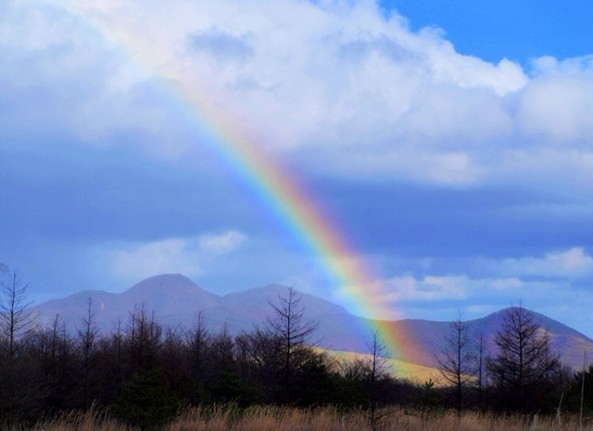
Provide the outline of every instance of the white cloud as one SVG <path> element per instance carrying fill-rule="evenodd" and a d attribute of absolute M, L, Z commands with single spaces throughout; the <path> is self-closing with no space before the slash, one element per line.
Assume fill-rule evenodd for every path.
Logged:
<path fill-rule="evenodd" d="M 567 249 L 550 251 L 541 256 L 529 256 L 497 259 L 475 258 L 462 259 L 454 265 L 456 269 L 436 258 L 414 262 L 408 259 L 405 266 L 415 266 L 419 274 L 400 273 L 376 282 L 374 286 L 360 294 L 367 306 L 362 310 L 348 287 L 335 293 L 333 299 L 341 303 L 355 313 L 367 315 L 377 315 L 387 319 L 398 319 L 406 317 L 422 316 L 429 318 L 436 315 L 444 319 L 454 319 L 458 311 L 463 311 L 466 318 L 475 318 L 511 305 L 521 302 L 527 307 L 559 318 L 567 309 L 561 305 L 588 302 L 591 295 L 587 286 L 593 275 L 593 257 L 582 247 L 574 247 Z M 442 267 L 449 267 L 448 272 L 443 272 Z M 566 302 L 569 296 L 575 300 Z"/>
<path fill-rule="evenodd" d="M 201 251 L 213 255 L 218 255 L 227 253 L 237 248 L 246 238 L 242 233 L 234 230 L 232 230 L 225 233 L 216 235 L 206 235 L 200 238 L 198 243 Z"/>
<path fill-rule="evenodd" d="M 503 307 L 510 306 L 514 302 L 524 301 L 532 306 L 550 305 L 564 295 L 569 286 L 564 282 L 557 282 L 524 280 L 518 277 L 472 277 L 461 274 L 415 276 L 408 274 L 401 274 L 377 282 L 370 288 L 365 288 L 364 292 L 346 287 L 334 293 L 332 299 L 346 307 L 356 314 L 385 319 L 401 319 L 411 315 L 422 316 L 439 311 L 439 316 L 453 319 L 458 311 L 466 311 L 468 316 L 478 316 L 482 310 L 494 311 Z"/>
<path fill-rule="evenodd" d="M 535 76 L 522 92 L 518 105 L 518 115 L 517 119 L 523 133 L 552 144 L 558 144 L 564 147 L 588 148 L 590 151 L 593 138 L 593 126 L 591 122 L 589 113 L 593 111 L 593 57 L 584 57 L 577 59 L 571 59 L 561 62 L 549 57 L 544 57 L 535 61 Z"/>
<path fill-rule="evenodd" d="M 489 261 L 484 262 L 487 267 L 496 272 L 506 274 L 511 274 L 517 276 L 534 276 L 542 278 L 549 277 L 558 277 L 571 280 L 593 275 L 593 257 L 588 254 L 582 247 L 574 247 L 567 250 L 547 252 L 543 257 L 525 257 L 521 258 L 505 259 L 498 261 Z"/>
<path fill-rule="evenodd" d="M 360 297 L 364 302 L 364 307 L 373 315 L 378 315 L 384 318 L 393 318 L 392 313 L 399 313 L 401 303 L 412 301 L 426 301 L 430 303 L 443 300 L 462 299 L 468 295 L 467 289 L 473 281 L 463 276 L 443 276 L 427 275 L 420 278 L 410 275 L 399 275 L 385 280 L 377 281 L 371 286 L 365 286 L 362 292 L 360 287 L 355 288 L 344 286 L 334 293 L 333 299 L 345 304 L 359 300 L 354 297 Z"/>
<path fill-rule="evenodd" d="M 469 281 L 465 277 L 451 276 L 432 276 L 428 275 L 420 279 L 410 276 L 401 276 L 392 278 L 386 281 L 385 286 L 386 290 L 390 291 L 394 301 L 418 300 L 421 301 L 431 301 L 447 299 L 460 299 L 466 296 L 465 290 Z"/>
<path fill-rule="evenodd" d="M 108 263 L 115 275 L 126 280 L 136 280 L 162 273 L 180 273 L 190 276 L 203 274 L 206 270 L 207 264 L 217 257 L 231 252 L 238 248 L 246 238 L 243 234 L 237 231 L 232 230 L 221 234 L 211 234 L 189 238 L 171 238 L 158 241 L 120 245 L 107 253 Z"/>
<path fill-rule="evenodd" d="M 191 275 L 199 274 L 203 270 L 199 267 L 200 261 L 196 252 L 187 249 L 187 241 L 180 239 L 169 239 L 161 241 L 136 245 L 112 252 L 113 266 L 115 273 L 120 276 L 137 278 L 138 279 L 161 273 L 181 273 Z"/>
<path fill-rule="evenodd" d="M 541 289 L 546 290 L 555 286 L 561 294 L 565 294 L 567 289 L 577 290 L 583 280 L 587 280 L 593 276 L 593 257 L 582 247 L 573 247 L 568 249 L 550 251 L 540 256 L 528 256 L 509 258 L 482 258 L 470 257 L 461 259 L 453 265 L 457 269 L 452 269 L 452 262 L 443 262 L 438 258 L 414 260 L 407 259 L 404 266 L 414 266 L 421 275 L 399 274 L 383 280 L 375 290 L 378 294 L 376 302 L 420 300 L 433 301 L 470 298 L 475 294 L 519 299 L 522 294 L 529 296 Z M 450 267 L 448 274 L 441 274 L 442 267 Z"/>
<path fill-rule="evenodd" d="M 65 124 L 89 141 L 106 142 L 105 137 L 123 130 L 142 134 L 134 145 L 144 145 L 151 152 L 177 158 L 190 151 L 196 140 L 179 120 L 179 109 L 201 111 L 207 104 L 216 105 L 229 122 L 226 126 L 244 128 L 260 137 L 257 143 L 327 175 L 408 180 L 452 185 L 503 182 L 538 184 L 540 179 L 563 187 L 576 181 L 586 186 L 593 182 L 591 165 L 580 160 L 592 160 L 593 123 L 588 120 L 593 109 L 593 61 L 590 56 L 562 61 L 547 57 L 534 60 L 530 76 L 517 64 L 505 59 L 495 64 L 457 53 L 442 31 L 428 29 L 413 33 L 398 14 L 386 19 L 374 1 L 311 2 L 292 0 L 238 2 L 230 0 L 211 2 L 144 2 L 88 1 L 81 4 L 61 0 L 66 9 L 44 3 L 15 1 L 7 9 L 2 42 L 15 66 L 3 72 L 17 98 L 23 95 L 21 87 L 49 89 L 40 110 L 52 112 L 47 119 L 29 110 L 13 110 L 10 121 L 14 124 Z M 193 109 L 178 102 L 178 98 L 192 97 Z"/>

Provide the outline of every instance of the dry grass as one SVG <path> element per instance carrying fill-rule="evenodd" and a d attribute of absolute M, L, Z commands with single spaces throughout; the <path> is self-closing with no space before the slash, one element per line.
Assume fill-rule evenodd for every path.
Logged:
<path fill-rule="evenodd" d="M 275 430 L 316 431 L 371 431 L 367 414 L 360 411 L 345 414 L 330 408 L 307 410 L 264 407 L 256 407 L 243 411 L 228 409 L 219 409 L 211 410 L 197 409 L 186 412 L 178 421 L 168 427 L 166 431 L 271 431 Z M 378 429 L 382 431 L 561 431 L 579 431 L 577 418 L 564 418 L 561 424 L 552 419 L 539 418 L 536 426 L 529 423 L 529 419 L 521 416 L 498 416 L 467 413 L 460 418 L 453 411 L 441 414 L 414 412 L 408 412 L 398 408 L 381 410 Z M 593 425 L 587 425 L 582 431 L 593 431 Z"/>
<path fill-rule="evenodd" d="M 245 410 L 223 407 L 209 407 L 207 408 L 196 408 L 185 412 L 173 423 L 166 427 L 165 431 L 300 431 L 371 431 L 367 415 L 361 411 L 346 413 L 330 408 L 310 410 L 268 407 L 253 407 Z M 425 414 L 418 412 L 409 412 L 395 408 L 381 411 L 377 430 L 386 431 L 579 431 L 578 418 L 564 418 L 561 424 L 554 420 L 540 417 L 536 426 L 530 425 L 526 418 L 519 416 L 497 416 L 466 413 L 459 420 L 454 412 Z M 134 430 L 92 410 L 84 414 L 71 414 L 37 424 L 32 431 L 132 431 Z M 593 431 L 593 424 L 587 424 L 582 431 Z"/>
<path fill-rule="evenodd" d="M 288 431 L 325 430 L 341 430 L 362 431 L 367 429 L 367 421 L 365 415 L 358 413 L 346 415 L 340 414 L 337 410 L 326 408 L 313 411 L 309 410 L 265 407 L 254 407 L 241 412 L 225 410 L 211 416 L 200 409 L 189 411 L 176 422 L 168 427 L 166 431 L 192 431 L 196 430 L 213 431 L 269 431 L 284 430 Z"/>
<path fill-rule="evenodd" d="M 62 415 L 57 418 L 51 420 L 47 420 L 37 423 L 32 429 L 32 431 L 131 431 L 132 429 L 113 419 L 104 414 L 98 413 L 94 408 L 85 413 L 75 412 Z"/>

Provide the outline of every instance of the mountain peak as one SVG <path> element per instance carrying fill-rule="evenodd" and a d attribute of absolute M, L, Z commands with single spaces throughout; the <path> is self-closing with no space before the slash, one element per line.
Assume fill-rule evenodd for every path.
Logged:
<path fill-rule="evenodd" d="M 526 314 L 531 316 L 535 319 L 535 323 L 539 324 L 544 329 L 553 333 L 561 333 L 589 340 L 591 340 L 589 337 L 574 329 L 564 324 L 545 315 L 521 306 L 511 306 L 495 312 L 481 319 L 483 321 L 493 321 L 492 325 L 499 327 L 504 317 L 508 313 L 512 313 L 521 307 Z"/>
<path fill-rule="evenodd" d="M 152 276 L 142 280 L 134 285 L 128 290 L 137 289 L 142 289 L 173 285 L 192 286 L 198 287 L 193 281 L 186 276 L 182 274 L 178 273 L 171 273 L 169 274 L 161 274 Z"/>
<path fill-rule="evenodd" d="M 167 315 L 174 314 L 178 312 L 188 312 L 217 305 L 220 297 L 203 289 L 186 276 L 182 274 L 162 274 L 147 278 L 139 282 L 120 295 L 123 302 L 139 304 L 146 302 L 148 306 L 159 314 Z"/>

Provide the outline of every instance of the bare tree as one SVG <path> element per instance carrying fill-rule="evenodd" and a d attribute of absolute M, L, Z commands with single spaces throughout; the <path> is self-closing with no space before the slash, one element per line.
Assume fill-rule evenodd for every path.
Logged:
<path fill-rule="evenodd" d="M 193 327 L 185 333 L 185 343 L 187 350 L 187 358 L 190 369 L 191 380 L 195 386 L 195 388 L 193 396 L 198 397 L 200 392 L 204 389 L 205 385 L 206 365 L 208 352 L 209 352 L 212 336 L 206 325 L 203 313 L 201 310 L 196 317 Z"/>
<path fill-rule="evenodd" d="M 247 360 L 260 370 L 267 373 L 271 370 L 279 369 L 279 363 L 283 363 L 280 357 L 284 344 L 280 338 L 274 335 L 268 330 L 257 327 L 251 332 L 245 332 L 240 335 L 245 345 Z"/>
<path fill-rule="evenodd" d="M 81 376 L 82 392 L 82 404 L 86 410 L 90 405 L 90 393 L 91 383 L 90 378 L 92 370 L 92 359 L 96 346 L 96 341 L 98 333 L 98 329 L 95 322 L 96 312 L 93 308 L 93 301 L 91 296 L 87 300 L 87 308 L 86 313 L 82 318 L 82 326 L 77 329 L 79 350 L 82 364 Z"/>
<path fill-rule="evenodd" d="M 24 350 L 24 346 L 31 337 L 26 336 L 32 333 L 34 323 L 34 317 L 28 309 L 31 303 L 26 296 L 28 285 L 23 279 L 18 270 L 10 271 L 7 266 L 0 264 L 0 416 L 8 413 L 19 414 L 21 407 L 29 395 L 25 389 L 27 377 L 23 368 L 23 361 L 19 361 L 18 357 Z"/>
<path fill-rule="evenodd" d="M 156 366 L 163 332 L 162 328 L 156 321 L 154 317 L 154 313 L 149 313 L 147 305 L 143 301 L 140 305 L 135 307 L 134 311 L 130 314 L 128 326 L 126 330 L 126 345 L 129 357 L 132 372 L 146 372 Z"/>
<path fill-rule="evenodd" d="M 523 307 L 519 306 L 508 309 L 503 316 L 502 327 L 497 333 L 494 340 L 498 350 L 495 357 L 491 358 L 487 361 L 487 367 L 496 389 L 509 407 L 520 410 L 526 413 L 531 405 L 537 402 L 539 390 L 543 388 L 549 380 L 550 375 L 561 366 L 558 358 L 550 353 L 549 339 L 547 334 L 536 320 L 534 315 Z"/>
<path fill-rule="evenodd" d="M 441 374 L 445 380 L 454 389 L 456 409 L 458 416 L 461 414 L 463 396 L 465 388 L 473 378 L 475 367 L 475 361 L 474 346 L 469 334 L 469 328 L 467 323 L 459 317 L 450 324 L 449 332 L 445 338 L 446 345 L 437 358 Z"/>
<path fill-rule="evenodd" d="M 311 357 L 311 349 L 309 343 L 309 338 L 314 331 L 318 328 L 318 322 L 314 321 L 305 321 L 304 316 L 304 308 L 301 304 L 301 298 L 291 286 L 287 292 L 286 296 L 280 296 L 278 304 L 269 303 L 273 309 L 273 315 L 267 319 L 267 325 L 270 332 L 281 341 L 281 356 L 283 357 L 281 368 L 284 389 L 286 394 L 288 393 L 291 385 L 291 380 L 295 373 L 305 361 Z"/>
<path fill-rule="evenodd" d="M 478 400 L 478 410 L 481 412 L 483 409 L 484 381 L 485 380 L 486 352 L 486 344 L 483 333 L 480 333 L 478 341 L 478 345 L 476 361 L 477 380 Z"/>
<path fill-rule="evenodd" d="M 35 317 L 28 309 L 32 302 L 28 300 L 26 296 L 29 284 L 24 281 L 17 269 L 11 272 L 3 270 L 4 276 L 0 281 L 0 328 L 6 340 L 6 355 L 9 361 L 13 360 L 19 348 L 19 339 L 32 329 L 35 322 Z"/>
<path fill-rule="evenodd" d="M 85 368 L 88 368 L 88 364 L 90 360 L 90 357 L 93 351 L 98 333 L 98 329 L 95 322 L 97 312 L 93 310 L 93 301 L 91 296 L 87 300 L 87 308 L 86 313 L 82 318 L 82 326 L 77 329 L 78 336 L 80 347 L 81 355 L 83 359 Z"/>
<path fill-rule="evenodd" d="M 159 361 L 162 369 L 173 389 L 180 390 L 187 385 L 187 381 L 188 369 L 188 365 L 185 354 L 184 331 L 180 324 L 165 327 Z"/>
<path fill-rule="evenodd" d="M 371 356 L 368 368 L 369 397 L 370 409 L 370 419 L 371 429 L 374 431 L 378 429 L 379 417 L 377 413 L 378 403 L 378 385 L 385 375 L 386 362 L 385 358 L 386 354 L 386 346 L 380 338 L 377 330 L 372 332 L 371 340 L 368 344 L 369 351 Z"/>
<path fill-rule="evenodd" d="M 213 335 L 211 341 L 211 353 L 219 371 L 229 371 L 234 363 L 234 342 L 226 322 L 222 327 L 219 332 Z"/>
<path fill-rule="evenodd" d="M 206 325 L 202 310 L 198 314 L 193 327 L 185 334 L 185 341 L 189 348 L 191 356 L 191 363 L 192 363 L 196 373 L 196 377 L 201 377 L 201 374 L 205 357 L 206 351 L 210 342 L 211 335 Z"/>

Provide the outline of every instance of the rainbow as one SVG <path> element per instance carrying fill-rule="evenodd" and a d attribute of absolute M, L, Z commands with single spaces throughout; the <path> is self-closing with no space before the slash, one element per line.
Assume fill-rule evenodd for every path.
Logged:
<path fill-rule="evenodd" d="M 223 111 L 210 95 L 195 85 L 190 85 L 173 63 L 155 57 L 157 50 L 147 44 L 142 37 L 95 16 L 74 5 L 64 3 L 64 10 L 86 22 L 108 43 L 121 51 L 124 55 L 132 57 L 142 70 L 163 78 L 169 83 L 169 95 L 188 121 L 195 125 L 204 138 L 203 144 L 208 146 L 256 197 L 259 201 L 310 254 L 316 260 L 322 263 L 329 278 L 350 298 L 358 304 L 362 315 L 379 316 L 389 315 L 389 308 L 373 299 L 385 296 L 385 287 L 369 265 L 359 254 L 335 218 L 329 216 L 310 191 L 305 189 L 285 166 L 257 146 L 255 140 Z M 387 321 L 374 321 L 370 329 L 378 334 L 387 349 L 389 356 L 414 358 L 414 343 Z"/>

